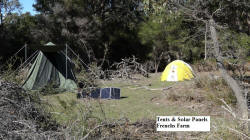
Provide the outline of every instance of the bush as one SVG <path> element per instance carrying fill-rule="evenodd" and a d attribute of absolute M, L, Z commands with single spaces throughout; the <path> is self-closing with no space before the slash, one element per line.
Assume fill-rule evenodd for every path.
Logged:
<path fill-rule="evenodd" d="M 218 104 L 222 104 L 220 100 L 217 99 L 224 99 L 226 102 L 227 103 L 232 105 L 235 106 L 237 101 L 235 96 L 234 95 L 233 91 L 229 88 L 225 81 L 225 80 L 220 77 L 216 76 L 212 76 L 208 77 L 209 76 L 206 76 L 202 77 L 198 77 L 194 80 L 196 88 L 201 88 L 207 91 L 206 97 L 207 96 L 209 97 L 207 98 L 213 101 Z"/>
<path fill-rule="evenodd" d="M 57 138 L 63 137 L 63 133 L 59 133 L 59 126 L 56 122 L 52 120 L 50 114 L 47 113 L 41 105 L 40 98 L 36 93 L 32 94 L 28 93 L 14 83 L 5 82 L 1 81 L 0 94 L 1 105 L 0 116 L 0 120 L 4 120 L 4 122 L 0 122 L 0 139 L 43 139 L 54 138 L 59 139 Z"/>

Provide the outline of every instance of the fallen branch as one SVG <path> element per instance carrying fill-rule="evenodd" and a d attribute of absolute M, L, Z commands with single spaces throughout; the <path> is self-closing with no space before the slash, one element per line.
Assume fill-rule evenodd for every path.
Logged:
<path fill-rule="evenodd" d="M 250 137 L 245 134 L 241 132 L 236 130 L 229 127 L 226 127 L 233 132 L 234 132 L 243 136 L 244 138 L 249 139 L 250 139 Z"/>
<path fill-rule="evenodd" d="M 53 114 L 62 115 L 62 113 L 58 112 L 49 112 Z"/>
<path fill-rule="evenodd" d="M 95 127 L 84 136 L 81 140 L 84 140 L 88 138 L 90 134 L 96 130 L 97 129 L 106 125 L 108 125 L 106 124 L 104 125 L 99 125 Z"/>
<path fill-rule="evenodd" d="M 51 120 L 51 116 L 45 112 L 42 107 L 40 107 L 41 103 L 38 96 L 35 96 L 28 93 L 16 84 L 2 81 L 0 91 L 0 113 L 1 115 L 0 120 L 5 120 L 0 123 L 0 139 L 18 139 L 18 137 L 28 139 L 47 139 L 47 137 L 51 137 L 52 139 L 56 139 L 61 136 L 61 137 L 65 137 L 63 133 L 59 135 L 55 134 L 55 132 L 59 131 L 59 125 L 55 122 Z"/>
<path fill-rule="evenodd" d="M 26 126 L 30 129 L 35 127 L 32 127 L 28 124 L 22 121 L 14 121 L 12 122 L 17 123 L 18 123 Z"/>
<path fill-rule="evenodd" d="M 220 106 L 227 111 L 228 111 L 235 119 L 236 117 L 235 113 L 230 110 L 224 106 Z"/>
<path fill-rule="evenodd" d="M 147 90 L 156 91 L 162 91 L 167 90 L 173 87 L 173 86 L 168 87 L 164 88 L 150 88 L 146 86 L 140 86 L 142 87 L 133 88 L 127 87 L 130 89 L 135 90 L 143 88 Z"/>
<path fill-rule="evenodd" d="M 233 112 L 232 108 L 223 99 L 220 99 L 218 98 L 221 101 L 226 105 L 226 107 L 225 106 L 222 106 L 223 109 L 225 109 L 227 111 L 232 114 L 233 117 L 236 118 L 236 114 Z M 227 108 L 226 107 L 227 107 Z"/>
<path fill-rule="evenodd" d="M 247 119 L 237 118 L 235 112 L 234 112 L 229 108 L 224 107 L 226 106 L 220 106 L 227 111 L 235 118 L 242 121 L 250 121 L 250 119 Z"/>
<path fill-rule="evenodd" d="M 146 86 L 144 86 L 145 89 L 153 91 L 160 90 L 160 91 L 167 90 L 173 87 L 173 86 L 168 87 L 164 88 L 150 88 Z"/>

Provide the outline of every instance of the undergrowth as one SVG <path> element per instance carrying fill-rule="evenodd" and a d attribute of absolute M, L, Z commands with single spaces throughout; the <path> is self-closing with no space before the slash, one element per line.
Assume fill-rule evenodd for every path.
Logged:
<path fill-rule="evenodd" d="M 10 82 L 14 82 L 18 84 L 21 84 L 23 81 L 25 75 L 24 70 L 25 72 L 25 69 L 19 70 L 21 69 L 17 69 L 17 64 L 22 64 L 23 59 L 19 57 L 11 57 L 10 59 L 3 64 L 0 68 L 1 74 L 1 78 L 5 81 Z"/>
<path fill-rule="evenodd" d="M 231 105 L 236 106 L 237 100 L 235 96 L 234 95 L 233 91 L 228 86 L 225 81 L 225 80 L 219 77 L 215 76 L 206 76 L 202 77 L 198 77 L 194 80 L 195 86 L 196 88 L 200 88 L 206 91 L 207 92 L 206 97 L 207 95 L 208 99 L 212 101 L 218 105 L 222 105 L 222 102 L 218 99 L 222 99 L 226 101 L 226 103 Z"/>

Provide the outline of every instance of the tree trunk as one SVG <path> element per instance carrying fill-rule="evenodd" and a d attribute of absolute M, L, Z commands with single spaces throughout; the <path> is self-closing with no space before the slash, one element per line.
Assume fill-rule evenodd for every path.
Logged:
<path fill-rule="evenodd" d="M 157 62 L 155 61 L 154 67 L 155 71 L 155 73 L 159 73 L 158 72 Z"/>
<path fill-rule="evenodd" d="M 208 30 L 207 25 L 208 23 L 206 21 L 206 25 L 205 29 L 206 27 L 205 32 L 205 47 L 204 54 L 205 52 L 204 56 L 205 54 L 204 60 L 208 59 L 207 58 L 207 28 Z"/>
<path fill-rule="evenodd" d="M 220 49 L 218 39 L 216 30 L 214 26 L 215 26 L 215 23 L 213 19 L 210 19 L 209 22 L 209 27 L 210 25 L 209 29 L 210 27 L 211 37 L 213 42 L 214 48 L 214 55 L 217 61 L 222 62 L 222 59 L 220 53 Z"/>
<path fill-rule="evenodd" d="M 223 63 L 222 58 L 220 53 L 220 49 L 218 41 L 217 33 L 215 27 L 215 21 L 212 19 L 210 19 L 209 22 L 210 30 L 213 43 L 214 47 L 214 54 L 216 58 L 218 67 L 221 74 L 223 78 L 231 89 L 232 89 L 237 99 L 237 104 L 241 114 L 240 113 L 240 118 L 247 120 L 248 118 L 248 109 L 246 101 L 243 96 L 242 90 L 241 89 L 237 82 L 228 74 L 224 67 L 222 61 Z M 246 123 L 245 127 L 248 128 Z"/>
<path fill-rule="evenodd" d="M 248 29 L 248 35 L 250 35 L 250 13 L 248 13 L 247 16 Z"/>
<path fill-rule="evenodd" d="M 2 24 L 3 20 L 2 12 L 1 1 L 0 3 L 0 26 L 2 26 L 3 22 Z"/>

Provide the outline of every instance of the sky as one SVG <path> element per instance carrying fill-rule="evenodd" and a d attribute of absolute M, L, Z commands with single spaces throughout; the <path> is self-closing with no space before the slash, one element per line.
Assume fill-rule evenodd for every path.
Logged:
<path fill-rule="evenodd" d="M 32 6 L 35 2 L 35 0 L 19 0 L 19 1 L 23 8 L 22 11 L 22 13 L 30 12 L 32 15 L 36 14 L 36 12 L 34 8 Z"/>

